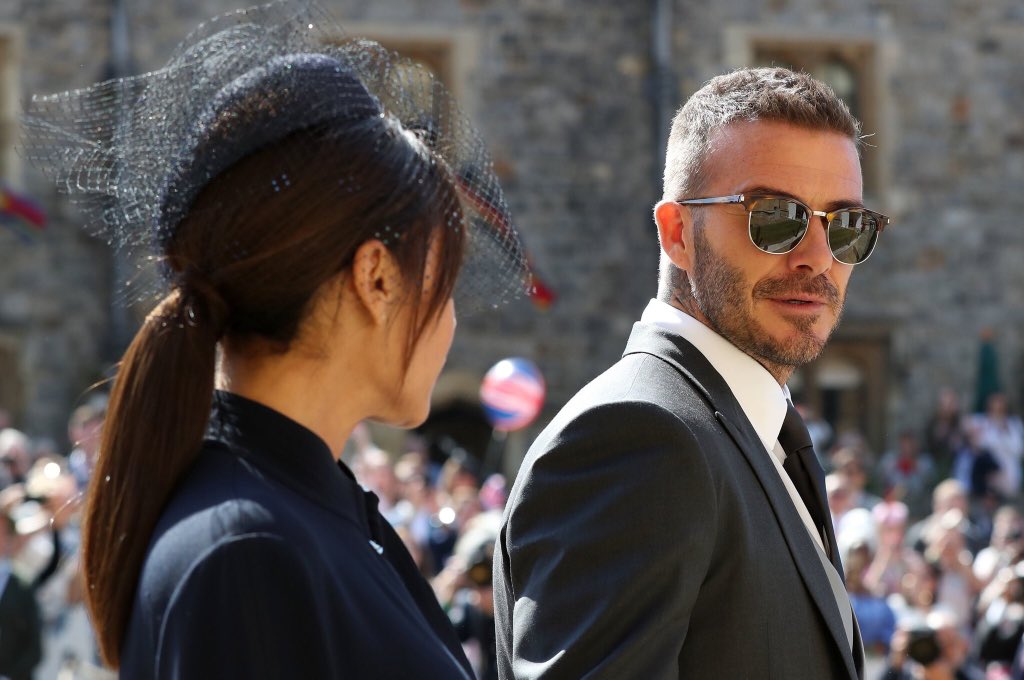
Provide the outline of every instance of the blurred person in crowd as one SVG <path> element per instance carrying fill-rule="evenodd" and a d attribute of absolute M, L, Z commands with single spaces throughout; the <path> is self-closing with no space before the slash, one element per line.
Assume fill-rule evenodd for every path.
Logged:
<path fill-rule="evenodd" d="M 32 447 L 30 438 L 24 433 L 14 428 L 6 428 L 0 431 L 0 465 L 2 465 L 4 486 L 11 484 L 18 484 L 23 483 L 32 464 L 32 459 L 31 455 Z"/>
<path fill-rule="evenodd" d="M 844 559 L 846 584 L 860 627 L 866 654 L 870 657 L 883 657 L 887 652 L 896 624 L 895 614 L 884 598 L 870 589 L 864 579 L 874 559 L 870 545 L 864 541 L 851 546 Z"/>
<path fill-rule="evenodd" d="M 467 487 L 473 489 L 479 489 L 479 472 L 480 466 L 477 460 L 463 448 L 455 447 L 449 450 L 448 458 L 441 467 L 437 483 L 439 489 L 448 494 L 453 494 L 459 487 Z"/>
<path fill-rule="evenodd" d="M 1012 565 L 1024 558 L 1024 519 L 1016 506 L 1003 505 L 994 514 L 990 544 L 978 552 L 973 563 L 974 574 L 982 586 L 989 584 L 999 570 Z"/>
<path fill-rule="evenodd" d="M 76 171 L 95 180 L 116 156 L 118 190 L 70 181 L 84 203 L 101 194 L 102 216 L 122 242 L 140 243 L 138 230 L 155 229 L 151 243 L 171 289 L 145 320 L 118 366 L 83 519 L 83 568 L 103 658 L 126 678 L 468 678 L 473 674 L 454 629 L 399 537 L 380 514 L 374 494 L 363 491 L 339 456 L 357 423 L 370 419 L 406 429 L 423 423 L 455 332 L 455 285 L 460 272 L 487 272 L 483 278 L 460 279 L 460 301 L 486 308 L 527 292 L 525 260 L 479 137 L 433 77 L 366 40 L 343 38 L 326 15 L 305 3 L 283 2 L 219 17 L 189 35 L 166 68 L 118 84 L 117 135 L 90 141 L 85 159 L 76 144 L 97 128 L 80 126 L 77 112 L 109 97 L 110 83 L 32 101 L 28 150 L 58 181 Z M 468 241 L 491 243 L 489 250 L 467 249 Z"/>
<path fill-rule="evenodd" d="M 434 582 L 439 599 L 447 611 L 464 645 L 480 680 L 498 680 L 496 649 L 492 571 L 494 548 L 500 526 L 501 515 L 497 511 L 478 514 L 466 524 L 450 558 Z"/>
<path fill-rule="evenodd" d="M 479 510 L 479 491 L 476 460 L 460 447 L 451 443 L 442 447 L 448 457 L 441 466 L 433 493 L 435 498 L 434 506 L 436 510 L 428 519 L 425 548 L 429 551 L 432 563 L 436 565 L 444 565 L 452 553 L 459 537 L 463 521 Z"/>
<path fill-rule="evenodd" d="M 399 511 L 396 507 L 400 499 L 399 482 L 395 475 L 389 454 L 379 447 L 371 445 L 357 452 L 353 464 L 352 471 L 356 478 L 365 489 L 375 494 L 378 499 L 378 508 L 381 514 L 393 526 L 400 523 Z"/>
<path fill-rule="evenodd" d="M 531 446 L 510 495 L 494 561 L 499 667 L 501 678 L 644 678 L 705 677 L 854 678 L 863 671 L 861 645 L 825 500 L 824 476 L 809 435 L 784 386 L 793 371 L 820 354 L 838 320 L 853 266 L 867 258 L 888 218 L 863 208 L 861 171 L 857 152 L 858 124 L 831 89 L 807 75 L 780 68 L 745 68 L 713 79 L 691 97 L 674 118 L 668 144 L 663 200 L 654 208 L 662 252 L 657 295 L 634 326 L 622 359 L 574 396 Z"/>
<path fill-rule="evenodd" d="M 898 591 L 888 596 L 887 601 L 896 616 L 898 626 L 921 620 L 936 609 L 937 593 L 940 571 L 938 566 L 924 560 L 922 556 L 914 552 L 914 557 L 907 562 L 907 570 L 900 582 Z"/>
<path fill-rule="evenodd" d="M 965 441 L 964 430 L 964 419 L 959 396 L 955 390 L 947 386 L 940 389 L 938 393 L 935 410 L 928 419 L 924 432 L 924 447 L 932 454 L 936 469 L 936 476 L 941 479 L 953 475 L 954 460 Z"/>
<path fill-rule="evenodd" d="M 1024 633 L 1024 563 L 1018 562 L 1012 566 L 1002 567 L 983 593 L 978 603 L 979 615 L 973 638 L 974 654 L 985 668 L 993 673 L 1000 673 L 1002 677 L 1008 678 Z"/>
<path fill-rule="evenodd" d="M 834 528 L 836 540 L 841 556 L 845 555 L 852 545 L 869 542 L 873 550 L 877 541 L 877 534 L 870 511 L 854 503 L 856 488 L 851 476 L 836 471 L 825 476 L 825 492 L 832 524 Z"/>
<path fill-rule="evenodd" d="M 33 589 L 38 604 L 42 644 L 42 658 L 36 670 L 37 678 L 58 678 L 75 668 L 73 677 L 103 677 L 94 663 L 96 656 L 92 627 L 83 604 L 78 552 L 77 508 L 80 497 L 75 480 L 64 470 L 62 457 L 37 459 L 23 483 L 6 487 L 0 494 L 0 508 L 12 519 L 15 531 L 8 537 L 7 546 L 12 571 Z"/>
<path fill-rule="evenodd" d="M 894 493 L 896 498 L 907 504 L 912 514 L 919 515 L 927 509 L 928 494 L 936 480 L 932 460 L 929 454 L 921 450 L 918 437 L 912 430 L 904 430 L 898 436 L 896 448 L 885 453 L 879 461 L 878 471 L 887 494 Z"/>
<path fill-rule="evenodd" d="M 25 490 L 27 497 L 40 503 L 49 518 L 47 528 L 32 540 L 48 546 L 44 552 L 49 555 L 46 564 L 35 577 L 32 584 L 34 589 L 40 588 L 55 574 L 59 566 L 69 555 L 77 550 L 79 540 L 77 527 L 71 522 L 75 516 L 75 505 L 78 494 L 76 480 L 65 469 L 62 460 L 55 457 L 41 457 L 35 462 L 27 475 Z"/>
<path fill-rule="evenodd" d="M 424 457 L 418 454 L 405 454 L 397 462 L 394 469 L 399 488 L 400 499 L 396 507 L 396 513 L 399 518 L 399 525 L 405 528 L 408 533 L 408 540 L 416 544 L 419 557 L 418 563 L 425 574 L 433 576 L 440 568 L 434 560 L 432 551 L 428 548 L 433 521 L 440 509 L 438 502 L 438 495 L 429 478 L 427 465 Z"/>
<path fill-rule="evenodd" d="M 976 537 L 970 547 L 975 554 L 990 544 L 994 527 L 994 519 L 997 512 L 1005 503 L 1000 494 L 993 489 L 981 498 L 972 499 L 971 508 L 971 521 L 973 529 L 976 533 Z"/>
<path fill-rule="evenodd" d="M 978 422 L 972 420 L 964 424 L 962 441 L 954 455 L 952 469 L 952 476 L 959 481 L 969 492 L 971 499 L 975 500 L 982 499 L 992 494 L 1001 494 L 1000 463 L 984 443 L 982 428 Z"/>
<path fill-rule="evenodd" d="M 968 496 L 964 486 L 956 479 L 946 479 L 936 485 L 932 491 L 932 512 L 909 528 L 905 541 L 913 548 L 923 554 L 927 551 L 929 536 L 935 536 L 934 527 L 942 523 L 944 517 L 948 517 L 947 513 L 951 510 L 959 511 L 959 528 L 966 541 L 966 547 L 974 554 L 987 544 L 987 539 L 970 518 L 970 506 Z"/>
<path fill-rule="evenodd" d="M 451 505 L 455 512 L 455 521 L 461 535 L 463 528 L 467 527 L 483 510 L 479 488 L 475 486 L 462 485 L 455 488 L 451 498 Z"/>
<path fill-rule="evenodd" d="M 506 505 L 508 492 L 507 481 L 504 475 L 500 473 L 491 473 L 484 481 L 481 486 L 479 498 L 481 503 L 482 509 L 486 511 L 493 510 L 502 511 Z"/>
<path fill-rule="evenodd" d="M 408 449 L 395 462 L 395 472 L 401 486 L 401 496 L 406 497 L 410 494 L 405 482 L 414 478 L 421 486 L 426 487 L 432 485 L 432 472 L 428 454 L 425 450 L 413 449 Z"/>
<path fill-rule="evenodd" d="M 12 569 L 20 578 L 31 586 L 38 576 L 45 568 L 50 558 L 51 544 L 45 533 L 51 517 L 39 501 L 28 496 L 25 484 L 12 484 L 0 490 L 0 510 L 13 522 L 14 532 L 8 536 L 6 545 L 7 555 L 11 562 Z"/>
<path fill-rule="evenodd" d="M 432 498 L 432 487 L 428 467 L 423 457 L 417 453 L 405 453 L 395 463 L 393 467 L 394 474 L 398 487 L 398 495 L 397 510 L 403 524 L 409 524 L 412 517 L 429 503 Z M 357 479 L 361 478 L 357 472 Z"/>
<path fill-rule="evenodd" d="M 835 449 L 831 455 L 831 464 L 834 473 L 839 475 L 845 479 L 851 495 L 850 501 L 852 506 L 869 510 L 882 500 L 867 490 L 868 480 L 868 463 L 865 451 L 862 447 L 845 446 Z"/>
<path fill-rule="evenodd" d="M 835 528 L 837 544 L 844 564 L 848 552 L 856 546 L 866 545 L 872 556 L 878 548 L 878 531 L 872 512 L 864 508 L 851 508 L 842 518 Z"/>
<path fill-rule="evenodd" d="M 68 464 L 80 490 L 87 489 L 91 472 L 95 465 L 100 445 L 102 425 L 105 417 L 106 401 L 105 395 L 99 394 L 94 396 L 73 411 L 68 423 L 68 436 L 73 448 L 68 455 Z"/>
<path fill-rule="evenodd" d="M 844 515 L 853 507 L 851 489 L 847 479 L 835 473 L 826 474 L 824 483 L 827 503 L 833 527 L 838 527 Z"/>
<path fill-rule="evenodd" d="M 29 583 L 25 582 L 13 567 L 11 557 L 17 546 L 18 533 L 15 519 L 12 515 L 24 501 L 14 501 L 9 497 L 0 501 L 0 676 L 12 680 L 31 680 L 42 655 L 40 617 L 37 603 Z"/>
<path fill-rule="evenodd" d="M 43 635 L 43 657 L 36 675 L 41 678 L 57 678 L 62 673 L 79 673 L 79 677 L 90 677 L 83 673 L 97 674 L 95 640 L 84 604 L 81 579 L 79 509 L 81 496 L 77 490 L 77 481 L 60 458 L 40 458 L 34 465 L 25 484 L 28 496 L 41 502 L 48 518 L 48 528 L 32 540 L 46 546 L 49 552 L 48 562 L 35 578 L 33 585 L 40 607 Z"/>
<path fill-rule="evenodd" d="M 908 515 L 908 510 L 905 504 L 899 501 L 882 501 L 871 510 L 878 532 L 878 548 L 871 563 L 864 576 L 864 581 L 869 590 L 885 598 L 898 592 L 903 578 L 921 559 L 918 553 L 904 544 Z"/>
<path fill-rule="evenodd" d="M 444 565 L 452 553 L 459 538 L 462 528 L 468 520 L 480 511 L 479 490 L 475 483 L 475 476 L 465 475 L 457 471 L 465 469 L 461 462 L 454 466 L 449 466 L 451 459 L 443 465 L 436 492 L 438 500 L 438 511 L 431 519 L 427 545 L 431 553 L 433 562 L 438 565 Z M 451 475 L 445 476 L 445 469 L 455 472 Z"/>
<path fill-rule="evenodd" d="M 1024 424 L 1019 417 L 1011 412 L 1007 395 L 1001 391 L 988 396 L 986 413 L 974 416 L 973 424 L 977 429 L 977 445 L 991 453 L 1001 468 L 996 475 L 995 486 L 1004 498 L 1016 498 L 1021 493 L 1021 468 L 1024 455 Z"/>
<path fill-rule="evenodd" d="M 973 558 L 972 553 L 967 548 L 964 530 L 967 525 L 963 512 L 959 509 L 949 509 L 942 517 L 939 522 L 930 526 L 924 538 L 927 546 L 924 553 L 924 559 L 929 563 L 936 566 L 939 574 L 935 602 L 955 615 L 959 625 L 966 630 L 972 624 L 975 598 L 980 591 L 980 585 L 974 574 L 972 566 Z"/>
<path fill-rule="evenodd" d="M 881 680 L 984 680 L 984 672 L 969 659 L 969 641 L 957 625 L 955 619 L 946 612 L 935 611 L 922 621 L 916 621 L 910 626 L 901 625 L 893 637 L 889 658 L 890 663 Z"/>

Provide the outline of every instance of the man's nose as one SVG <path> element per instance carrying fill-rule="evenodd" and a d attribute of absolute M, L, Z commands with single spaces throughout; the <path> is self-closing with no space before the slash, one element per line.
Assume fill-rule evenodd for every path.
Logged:
<path fill-rule="evenodd" d="M 817 214 L 811 214 L 809 218 L 808 230 L 804 237 L 795 249 L 788 254 L 789 264 L 792 269 L 802 269 L 809 272 L 813 277 L 828 271 L 833 266 L 834 260 L 828 239 L 827 217 Z"/>

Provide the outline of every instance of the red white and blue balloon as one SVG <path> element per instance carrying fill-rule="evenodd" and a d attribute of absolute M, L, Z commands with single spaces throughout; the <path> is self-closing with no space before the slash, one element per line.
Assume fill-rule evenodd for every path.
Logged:
<path fill-rule="evenodd" d="M 535 419 L 542 409 L 546 392 L 546 386 L 541 372 L 533 362 L 523 358 L 506 358 L 495 364 L 485 375 L 481 386 L 480 395 L 485 414 L 495 430 L 508 432 L 521 429 L 529 425 Z"/>

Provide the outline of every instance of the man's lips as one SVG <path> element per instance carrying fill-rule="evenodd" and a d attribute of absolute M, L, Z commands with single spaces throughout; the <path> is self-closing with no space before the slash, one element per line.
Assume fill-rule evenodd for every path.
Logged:
<path fill-rule="evenodd" d="M 775 302 L 796 305 L 820 305 L 824 306 L 829 304 L 828 300 L 819 297 L 811 296 L 804 294 L 796 294 L 792 295 L 775 295 L 767 299 Z"/>
<path fill-rule="evenodd" d="M 794 277 L 767 279 L 761 281 L 754 287 L 753 294 L 754 298 L 777 304 L 791 310 L 819 311 L 827 308 L 839 311 L 842 305 L 842 298 L 837 287 L 825 277 L 820 276 L 812 279 L 798 278 Z"/>

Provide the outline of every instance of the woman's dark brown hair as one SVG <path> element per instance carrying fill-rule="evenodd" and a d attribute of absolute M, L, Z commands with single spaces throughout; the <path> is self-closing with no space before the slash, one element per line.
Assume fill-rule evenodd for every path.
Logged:
<path fill-rule="evenodd" d="M 145 321 L 123 357 L 113 387 L 97 465 L 92 476 L 84 520 L 83 559 L 87 598 L 105 661 L 116 668 L 144 557 L 161 511 L 200 450 L 211 406 L 217 345 L 223 339 L 241 343 L 253 340 L 282 353 L 291 347 L 320 287 L 350 266 L 358 246 L 375 237 L 386 243 L 402 269 L 415 317 L 405 350 L 407 365 L 417 339 L 451 297 L 465 246 L 460 204 L 449 170 L 412 135 L 384 116 L 365 119 L 334 121 L 296 132 L 245 157 L 209 182 L 199 193 L 187 215 L 166 240 L 164 253 L 174 287 Z M 431 248 L 436 247 L 429 294 L 422 303 L 419 293 Z"/>

